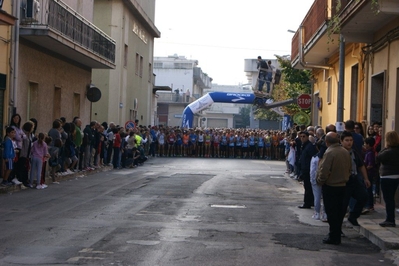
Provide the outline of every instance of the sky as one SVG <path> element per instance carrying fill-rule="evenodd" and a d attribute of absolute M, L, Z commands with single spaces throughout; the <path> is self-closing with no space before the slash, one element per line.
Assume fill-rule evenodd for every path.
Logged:
<path fill-rule="evenodd" d="M 226 85 L 235 85 L 247 83 L 244 70 L 244 59 L 256 58 L 260 55 L 265 59 L 275 59 L 275 55 L 290 55 L 293 34 L 287 30 L 297 30 L 314 1 L 315 0 L 247 0 L 243 1 L 233 0 L 156 0 L 155 24 L 161 33 L 161 38 L 155 38 L 154 56 L 164 57 L 175 54 L 198 61 L 202 71 L 213 79 L 213 84 Z"/>

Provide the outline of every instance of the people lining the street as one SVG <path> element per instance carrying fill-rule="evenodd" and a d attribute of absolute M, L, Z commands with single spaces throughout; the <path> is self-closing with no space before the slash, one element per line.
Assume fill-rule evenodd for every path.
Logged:
<path fill-rule="evenodd" d="M 336 215 L 335 205 L 328 210 L 328 203 L 324 203 L 325 211 L 323 208 L 321 195 L 334 191 L 325 182 L 328 177 L 324 176 L 323 182 L 319 180 L 319 173 L 328 147 L 326 137 L 330 132 L 335 134 L 335 125 L 329 124 L 324 131 L 321 127 L 309 127 L 299 126 L 286 131 L 242 128 L 196 128 L 184 129 L 179 127 L 157 126 L 138 126 L 132 129 L 126 129 L 112 122 L 99 124 L 96 120 L 89 122 L 82 132 L 82 121 L 76 116 L 71 123 L 56 118 L 48 134 L 33 134 L 35 123 L 29 120 L 20 127 L 22 121 L 19 115 L 13 115 L 6 141 L 8 147 L 13 147 L 14 155 L 3 155 L 3 160 L 7 159 L 7 170 L 1 186 L 18 185 L 40 188 L 46 187 L 43 177 L 46 169 L 41 176 L 40 165 L 43 170 L 46 166 L 52 181 L 56 183 L 59 176 L 88 171 L 107 166 L 110 161 L 115 169 L 140 167 L 151 157 L 192 157 L 273 160 L 285 160 L 287 165 L 287 174 L 304 184 L 304 201 L 300 208 L 314 208 L 313 219 L 331 222 L 327 214 Z M 378 195 L 380 178 L 377 172 L 379 162 L 383 186 L 382 190 L 387 207 L 387 218 L 380 226 L 395 226 L 394 216 L 395 206 L 392 207 L 394 175 L 387 173 L 390 163 L 384 161 L 387 152 L 397 148 L 391 132 L 379 160 L 372 159 L 378 154 L 376 142 L 381 145 L 382 126 L 378 123 L 367 128 L 368 138 L 364 139 L 365 145 L 361 145 L 363 140 L 358 128 L 361 124 L 349 120 L 345 122 L 346 130 L 340 136 L 342 145 L 350 155 L 351 173 L 345 186 L 346 194 L 341 205 L 342 220 L 349 204 L 349 214 L 348 221 L 354 226 L 358 225 L 357 218 L 363 213 L 373 211 L 374 197 Z M 324 242 L 338 243 L 335 230 L 331 229 L 335 236 Z M 340 217 L 332 219 L 330 227 L 338 226 Z M 42 151 L 39 155 L 37 149 L 44 146 Z M 355 139 L 358 144 L 352 147 Z M 49 143 L 48 149 L 44 140 Z M 6 156 L 14 156 L 15 160 Z M 14 170 L 18 164 L 18 171 Z M 33 144 L 33 139 L 37 139 Z"/>
<path fill-rule="evenodd" d="M 383 227 L 396 227 L 395 218 L 395 196 L 399 183 L 399 166 L 398 162 L 399 158 L 399 134 L 395 131 L 388 131 L 385 136 L 385 148 L 378 153 L 376 160 L 380 165 L 379 169 L 381 181 L 381 188 L 385 204 L 386 210 L 386 216 L 385 221 L 381 222 L 379 225 Z"/>
<path fill-rule="evenodd" d="M 323 239 L 323 243 L 338 245 L 341 243 L 341 229 L 344 216 L 343 214 L 344 202 L 346 191 L 346 185 L 351 174 L 352 166 L 350 154 L 346 149 L 341 146 L 338 134 L 334 132 L 330 132 L 326 134 L 325 140 L 327 149 L 320 161 L 317 174 L 317 184 L 322 186 L 322 193 L 329 226 L 329 233 L 327 237 Z"/>

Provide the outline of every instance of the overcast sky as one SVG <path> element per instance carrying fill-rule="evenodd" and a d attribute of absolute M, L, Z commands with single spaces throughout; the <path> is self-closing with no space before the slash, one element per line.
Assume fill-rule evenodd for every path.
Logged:
<path fill-rule="evenodd" d="M 310 8 L 314 0 L 247 0 L 243 1 L 227 0 L 156 0 L 155 26 L 161 31 L 161 38 L 155 39 L 155 47 L 154 56 L 166 56 L 175 54 L 199 61 L 199 67 L 213 79 L 213 83 L 221 85 L 236 85 L 247 82 L 244 71 L 244 59 L 255 58 L 260 54 L 262 58 L 273 59 L 275 54 L 280 55 L 289 55 L 291 51 L 291 41 L 294 34 L 287 32 L 288 29 L 296 31 Z"/>

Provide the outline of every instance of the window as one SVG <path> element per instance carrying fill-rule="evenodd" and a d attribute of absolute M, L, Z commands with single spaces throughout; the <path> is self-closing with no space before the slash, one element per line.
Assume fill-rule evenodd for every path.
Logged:
<path fill-rule="evenodd" d="M 31 118 L 37 118 L 39 113 L 38 110 L 39 105 L 38 102 L 40 102 L 38 97 L 38 83 L 29 82 L 29 93 L 28 98 L 29 96 L 28 104 L 29 102 L 28 111 L 28 117 Z"/>
<path fill-rule="evenodd" d="M 148 74 L 148 82 L 151 83 L 152 83 L 153 72 L 152 69 L 152 65 L 153 64 L 149 63 Z"/>
<path fill-rule="evenodd" d="M 59 87 L 55 87 L 54 90 L 53 108 L 53 120 L 61 117 L 61 88 Z"/>
<path fill-rule="evenodd" d="M 128 45 L 125 44 L 124 55 L 124 67 L 126 68 L 128 64 Z"/>
<path fill-rule="evenodd" d="M 163 68 L 163 62 L 154 62 L 154 69 Z"/>
<path fill-rule="evenodd" d="M 143 58 L 144 57 L 140 56 L 140 63 L 139 68 L 140 66 L 139 72 L 139 76 L 142 77 L 143 75 Z"/>
<path fill-rule="evenodd" d="M 135 120 L 137 116 L 137 111 L 136 111 L 132 109 L 130 109 L 129 114 L 129 119 L 131 120 Z M 136 126 L 138 126 L 137 124 Z"/>
<path fill-rule="evenodd" d="M 136 54 L 135 69 L 135 74 L 138 75 L 139 75 L 139 65 L 140 61 L 138 60 L 140 60 L 140 56 L 137 52 Z"/>
<path fill-rule="evenodd" d="M 331 104 L 332 100 L 332 80 L 330 76 L 327 81 L 327 89 L 326 98 L 327 96 L 326 102 L 329 104 Z"/>
<path fill-rule="evenodd" d="M 73 117 L 80 117 L 80 94 L 78 93 L 74 93 L 73 104 Z"/>

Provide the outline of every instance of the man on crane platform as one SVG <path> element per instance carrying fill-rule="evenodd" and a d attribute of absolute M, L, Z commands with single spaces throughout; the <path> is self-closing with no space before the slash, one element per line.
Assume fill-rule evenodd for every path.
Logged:
<path fill-rule="evenodd" d="M 258 55 L 257 69 L 259 70 L 258 81 L 258 91 L 261 92 L 262 92 L 263 86 L 267 79 L 268 71 L 269 67 L 266 61 L 261 58 L 263 57 L 259 56 Z"/>

